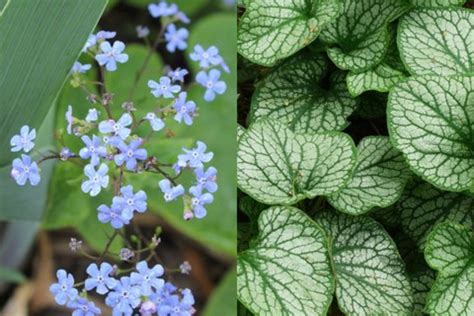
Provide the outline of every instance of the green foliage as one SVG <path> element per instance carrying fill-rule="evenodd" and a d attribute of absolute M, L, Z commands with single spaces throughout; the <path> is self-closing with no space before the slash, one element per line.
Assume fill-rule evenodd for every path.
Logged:
<path fill-rule="evenodd" d="M 274 205 L 279 204 L 291 205 L 305 198 L 312 198 L 319 195 L 329 195 L 344 187 L 349 179 L 355 164 L 356 154 L 353 143 L 348 135 L 337 132 L 329 132 L 314 134 L 295 134 L 280 123 L 267 120 L 263 120 L 253 124 L 250 128 L 241 138 L 238 145 L 238 170 L 237 179 L 240 189 L 247 193 L 256 200 L 266 204 Z"/>
<path fill-rule="evenodd" d="M 79 1 L 61 0 L 62 5 L 53 5 L 43 0 L 31 0 L 27 6 L 25 1 L 8 1 L 4 7 L 0 19 L 0 89 L 0 106 L 2 113 L 0 120 L 0 132 L 2 136 L 0 143 L 2 150 L 0 157 L 0 168 L 10 163 L 14 155 L 9 150 L 9 143 L 10 137 L 17 133 L 22 125 L 27 124 L 32 127 L 39 128 L 63 85 L 65 79 L 84 44 L 88 36 L 95 26 L 106 4 L 106 0 L 89 0 Z"/>
<path fill-rule="evenodd" d="M 339 14 L 341 7 L 340 0 L 297 0 L 290 2 L 274 0 L 254 0 L 247 3 L 245 14 L 240 19 L 238 38 L 238 51 L 247 59 L 255 63 L 267 66 L 272 66 L 279 60 L 288 57 L 314 41 L 326 24 Z"/>
<path fill-rule="evenodd" d="M 209 316 L 224 315 L 233 316 L 237 315 L 235 304 L 237 282 L 235 270 L 233 267 L 232 270 L 227 273 L 218 286 L 214 291 L 211 297 L 205 307 L 202 313 L 205 316 Z"/>
<path fill-rule="evenodd" d="M 405 184 L 409 176 L 408 169 L 401 154 L 391 146 L 388 137 L 379 137 L 368 137 L 363 139 L 358 147 L 358 160 L 351 179 L 347 185 L 341 190 L 329 196 L 328 201 L 338 210 L 354 215 L 359 215 L 367 212 L 374 207 L 386 207 L 396 202 L 402 193 Z"/>
<path fill-rule="evenodd" d="M 0 266 L 0 281 L 3 281 L 11 283 L 21 283 L 25 281 L 26 280 L 25 276 L 21 273 L 15 270 L 8 268 Z"/>
<path fill-rule="evenodd" d="M 437 271 L 437 277 L 428 295 L 426 309 L 431 315 L 471 315 L 474 311 L 474 287 L 472 286 L 474 271 L 474 235 L 473 231 L 464 226 L 447 222 L 437 226 L 429 236 L 425 250 L 425 256 L 426 260 L 431 267 Z"/>
<path fill-rule="evenodd" d="M 311 311 L 318 314 L 323 314 L 327 312 L 331 301 L 334 288 L 334 279 L 331 272 L 329 255 L 327 249 L 329 243 L 321 228 L 302 212 L 296 208 L 288 207 L 272 207 L 261 214 L 258 221 L 260 232 L 257 238 L 253 240 L 249 249 L 239 254 L 237 270 L 238 279 L 237 294 L 239 299 L 249 310 L 258 315 L 296 315 Z"/>
<path fill-rule="evenodd" d="M 348 124 L 346 119 L 355 109 L 358 101 L 354 99 L 348 93 L 345 81 L 345 74 L 341 72 L 334 73 L 330 80 L 330 87 L 328 91 L 319 84 L 328 73 L 328 63 L 325 57 L 321 55 L 312 55 L 306 53 L 297 55 L 278 67 L 261 82 L 253 96 L 252 103 L 251 122 L 266 117 L 287 123 L 290 129 L 298 133 L 310 133 L 344 129 Z"/>
<path fill-rule="evenodd" d="M 344 0 L 339 2 L 340 9 L 327 16 L 315 33 L 311 27 L 300 30 L 309 16 L 300 17 L 308 7 L 318 10 L 318 1 L 247 1 L 239 26 L 239 58 L 240 110 L 238 133 L 238 187 L 243 192 L 240 198 L 238 283 L 241 314 L 271 315 L 368 315 L 470 315 L 474 313 L 474 268 L 473 263 L 474 195 L 474 14 L 464 0 Z M 287 260 L 303 248 L 298 237 L 305 237 L 308 246 L 321 241 L 300 232 L 306 222 L 304 214 L 314 218 L 314 227 L 323 229 L 333 277 L 337 302 L 329 312 L 320 306 L 303 305 L 300 293 L 305 289 L 308 295 L 325 294 L 332 281 L 316 285 L 302 284 L 300 276 L 303 265 L 296 260 Z M 278 205 L 262 212 L 265 206 L 259 203 Z M 284 244 L 282 256 L 274 251 Z M 355 151 L 351 139 L 359 145 Z"/>

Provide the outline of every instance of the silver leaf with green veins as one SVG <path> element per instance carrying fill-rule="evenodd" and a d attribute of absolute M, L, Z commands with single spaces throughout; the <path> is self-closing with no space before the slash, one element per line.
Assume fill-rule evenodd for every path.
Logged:
<path fill-rule="evenodd" d="M 354 215 L 358 215 L 363 214 L 375 207 L 388 207 L 397 201 L 401 194 L 410 174 L 407 166 L 400 152 L 392 147 L 388 138 L 383 136 L 365 137 L 358 146 L 358 157 L 356 166 L 352 177 L 347 186 L 338 192 L 331 195 L 328 198 L 329 203 L 339 211 Z"/>
<path fill-rule="evenodd" d="M 336 278 L 336 295 L 339 307 L 344 314 L 361 316 L 368 315 L 409 315 L 413 305 L 413 299 L 409 280 L 405 269 L 405 265 L 393 241 L 381 225 L 371 218 L 363 216 L 355 217 L 333 212 L 326 212 L 319 215 L 316 220 L 323 228 L 330 239 L 330 247 L 329 251 L 333 268 Z"/>
<path fill-rule="evenodd" d="M 241 55 L 255 63 L 267 66 L 272 66 L 279 60 L 288 57 L 314 41 L 324 27 L 339 15 L 341 7 L 340 0 L 253 0 L 247 3 L 246 10 L 240 21 L 238 32 L 238 50 Z"/>
<path fill-rule="evenodd" d="M 387 51 L 389 44 L 388 24 L 396 19 L 410 8 L 409 4 L 407 0 L 345 0 L 344 3 L 343 13 L 332 23 L 325 28 L 321 33 L 321 39 L 325 42 L 335 46 L 328 49 L 328 55 L 331 59 L 339 68 L 350 70 L 354 72 L 361 72 L 370 68 L 380 63 Z"/>
<path fill-rule="evenodd" d="M 396 205 L 396 209 L 401 219 L 401 224 L 403 231 L 413 239 L 422 250 L 425 245 L 426 238 L 436 224 L 447 221 L 460 223 L 469 227 L 474 228 L 474 198 L 468 196 L 460 193 L 442 191 L 434 187 L 427 183 L 417 180 L 407 185 L 404 193 Z"/>
<path fill-rule="evenodd" d="M 461 6 L 468 0 L 411 0 L 411 2 L 414 6 L 421 7 L 446 7 L 457 6 Z"/>
<path fill-rule="evenodd" d="M 428 237 L 425 253 L 426 260 L 431 267 L 438 271 L 437 277 L 428 296 L 425 310 L 431 315 L 436 316 L 448 315 L 465 316 L 474 315 L 474 235 L 473 231 L 462 225 L 447 222 L 437 226 Z"/>
<path fill-rule="evenodd" d="M 426 268 L 426 269 L 419 271 L 410 274 L 410 279 L 413 292 L 414 303 L 413 312 L 410 316 L 420 316 L 425 315 L 424 310 L 428 293 L 435 279 L 435 274 L 433 270 Z"/>
<path fill-rule="evenodd" d="M 328 132 L 316 134 L 295 134 L 281 123 L 271 120 L 261 120 L 251 125 L 251 126 L 239 141 L 237 163 L 238 167 L 237 180 L 239 188 L 258 201 L 270 205 L 282 204 L 289 205 L 306 198 L 312 198 L 318 195 L 327 195 L 335 192 L 345 186 L 350 177 L 355 164 L 356 152 L 352 139 L 347 134 L 336 132 Z"/>
<path fill-rule="evenodd" d="M 413 11 L 402 18 L 399 26 L 398 37 L 399 48 L 401 57 L 409 72 L 414 75 L 438 75 L 442 76 L 455 75 L 474 75 L 474 11 L 462 8 L 444 8 L 442 9 L 421 9 Z"/>
<path fill-rule="evenodd" d="M 442 189 L 452 191 L 464 191 L 474 184 L 474 77 L 457 77 L 414 77 L 397 85 L 390 93 L 387 112 L 389 132 L 395 147 L 402 151 L 413 171 L 421 176 L 425 180 Z"/>
<path fill-rule="evenodd" d="M 320 227 L 298 209 L 290 207 L 273 207 L 266 210 L 261 214 L 258 222 L 260 233 L 249 249 L 239 254 L 237 268 L 238 281 L 237 286 L 238 299 L 250 310 L 257 315 L 264 316 L 295 315 L 325 315 L 331 302 L 334 289 L 334 282 L 329 260 L 327 239 Z"/>
<path fill-rule="evenodd" d="M 329 91 L 322 88 L 320 84 L 328 69 L 327 59 L 321 55 L 300 54 L 275 69 L 257 88 L 252 98 L 251 121 L 265 118 L 276 119 L 288 125 L 290 129 L 298 133 L 310 133 L 339 130 L 343 129 L 348 125 L 347 118 L 356 108 L 358 101 L 350 96 L 347 90 L 344 72 L 335 72 L 331 79 L 331 87 Z"/>

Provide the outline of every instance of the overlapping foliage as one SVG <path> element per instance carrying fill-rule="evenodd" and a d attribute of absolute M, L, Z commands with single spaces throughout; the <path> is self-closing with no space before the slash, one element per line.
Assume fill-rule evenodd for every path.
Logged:
<path fill-rule="evenodd" d="M 238 183 L 241 193 L 239 233 L 238 286 L 239 313 L 261 315 L 323 315 L 338 310 L 347 315 L 472 315 L 474 311 L 474 234 L 474 11 L 462 7 L 466 1 L 396 0 L 345 0 L 269 1 L 249 0 L 240 2 L 241 13 L 238 36 L 240 99 L 241 108 L 238 136 Z"/>

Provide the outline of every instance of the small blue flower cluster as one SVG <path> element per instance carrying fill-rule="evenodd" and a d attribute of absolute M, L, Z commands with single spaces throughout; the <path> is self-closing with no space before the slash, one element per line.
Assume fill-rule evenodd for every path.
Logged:
<path fill-rule="evenodd" d="M 58 282 L 49 287 L 58 304 L 66 305 L 73 310 L 73 315 L 93 316 L 102 313 L 87 297 L 87 292 L 94 290 L 101 295 L 106 295 L 105 304 L 113 309 L 113 315 L 131 315 L 139 309 L 141 315 L 193 315 L 194 297 L 189 289 L 180 290 L 161 279 L 165 269 L 158 263 L 149 269 L 147 261 L 153 258 L 161 262 L 154 251 L 159 242 L 155 235 L 149 244 L 140 234 L 140 242 L 134 242 L 138 249 L 145 243 L 145 248 L 136 250 L 125 234 L 124 226 L 131 224 L 136 214 L 147 212 L 147 193 L 126 183 L 126 173 L 136 173 L 151 172 L 163 178 L 158 184 L 167 203 L 181 197 L 184 203 L 183 218 L 187 220 L 194 218 L 203 219 L 207 213 L 206 206 L 214 201 L 213 193 L 218 189 L 216 168 L 203 166 L 212 160 L 214 154 L 208 151 L 205 143 L 198 140 L 195 148 L 183 148 L 175 163 L 162 163 L 145 148 L 152 136 L 165 129 L 167 119 L 171 114 L 174 120 L 188 126 L 193 124 L 198 108 L 195 102 L 188 99 L 185 80 L 190 71 L 182 68 L 164 68 L 164 74 L 157 81 L 151 80 L 147 82 L 151 94 L 159 100 L 157 108 L 141 118 L 137 117 L 132 99 L 133 89 L 130 93 L 130 99 L 122 105 L 123 112 L 115 118 L 110 108 L 113 103 L 113 93 L 108 93 L 103 88 L 100 96 L 90 93 L 86 84 L 96 84 L 101 88 L 106 87 L 104 75 L 101 82 L 89 82 L 82 75 L 97 66 L 101 72 L 114 71 L 129 59 L 125 44 L 119 41 L 110 42 L 117 36 L 116 32 L 100 31 L 89 36 L 83 48 L 84 53 L 95 59 L 98 65 L 75 63 L 71 70 L 71 86 L 83 88 L 90 103 L 103 106 L 104 112 L 91 107 L 85 118 L 74 117 L 72 104 L 68 106 L 65 114 L 67 134 L 80 138 L 83 147 L 76 153 L 66 147 L 50 155 L 38 154 L 42 157 L 36 162 L 28 154 L 35 147 L 36 130 L 26 125 L 22 127 L 19 134 L 11 137 L 11 152 L 25 152 L 13 161 L 11 176 L 21 187 L 28 182 L 35 187 L 41 181 L 39 165 L 45 160 L 56 159 L 65 162 L 71 160 L 83 166 L 84 178 L 80 187 L 83 192 L 93 197 L 112 186 L 114 194 L 110 205 L 102 204 L 97 208 L 99 222 L 113 226 L 115 230 L 102 254 L 96 258 L 80 250 L 82 241 L 71 240 L 71 249 L 97 261 L 87 268 L 88 278 L 83 282 L 76 284 L 72 275 L 61 269 L 57 271 Z M 148 6 L 150 16 L 161 19 L 161 27 L 154 46 L 149 46 L 151 54 L 159 43 L 164 42 L 168 51 L 172 53 L 187 49 L 188 30 L 178 24 L 188 24 L 191 20 L 176 5 L 162 1 Z M 220 79 L 221 71 L 230 72 L 216 46 L 205 48 L 197 44 L 190 55 L 190 59 L 200 64 L 194 81 L 205 88 L 204 100 L 210 102 L 226 91 L 226 83 Z M 120 254 L 113 254 L 117 260 L 136 264 L 133 272 L 128 276 L 122 275 L 131 269 L 120 270 L 103 261 L 104 256 L 112 256 L 108 248 L 116 236 L 121 236 L 130 248 L 123 248 Z M 176 180 L 186 171 L 192 172 L 195 183 L 187 190 Z M 149 43 L 150 30 L 144 26 L 137 26 L 137 36 Z M 149 124 L 150 130 L 146 136 L 138 136 L 142 124 Z M 176 269 L 188 274 L 191 266 L 187 263 Z M 140 253 L 149 252 L 147 259 L 141 262 Z M 83 283 L 85 288 L 79 293 L 78 289 Z M 143 69 L 148 64 L 145 59 Z M 61 131 L 59 137 L 65 137 Z"/>
<path fill-rule="evenodd" d="M 57 271 L 58 282 L 51 285 L 50 290 L 54 297 L 57 304 L 65 305 L 73 310 L 72 316 L 92 316 L 101 314 L 101 310 L 92 302 L 87 299 L 87 292 L 94 291 L 100 295 L 106 295 L 105 300 L 106 305 L 112 308 L 113 315 L 132 315 L 135 309 L 139 309 L 141 315 L 178 316 L 189 316 L 194 314 L 194 297 L 189 289 L 178 290 L 172 283 L 163 281 L 164 268 L 158 263 L 150 269 L 146 261 L 141 261 L 136 264 L 135 269 L 129 276 L 116 277 L 118 273 L 117 269 L 107 262 L 102 262 L 99 267 L 96 263 L 90 264 L 86 270 L 88 277 L 84 283 L 84 287 L 81 293 L 76 289 L 80 286 L 74 283 L 74 276 L 62 269 Z"/>

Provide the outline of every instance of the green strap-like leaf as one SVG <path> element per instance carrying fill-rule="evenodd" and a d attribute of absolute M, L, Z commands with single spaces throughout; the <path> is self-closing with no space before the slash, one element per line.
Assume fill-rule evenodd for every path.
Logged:
<path fill-rule="evenodd" d="M 419 181 L 414 181 L 408 184 L 404 193 L 396 205 L 397 213 L 401 218 L 401 224 L 404 231 L 407 234 L 416 242 L 420 249 L 424 248 L 426 238 L 436 224 L 447 221 L 456 222 L 460 223 L 469 227 L 474 228 L 474 198 L 458 193 L 448 192 L 439 190 L 425 182 Z"/>
<path fill-rule="evenodd" d="M 311 135 L 307 134 L 295 134 L 278 121 L 262 120 L 253 124 L 241 138 L 238 147 L 238 164 L 237 179 L 239 187 L 256 200 L 268 205 L 282 204 L 291 205 L 302 199 L 314 197 L 318 195 L 326 195 L 336 192 L 346 184 L 350 177 L 355 164 L 356 156 L 355 148 L 351 138 L 345 134 L 337 132 L 328 132 Z"/>
<path fill-rule="evenodd" d="M 389 35 L 387 27 L 389 23 L 393 21 L 410 8 L 407 0 L 345 0 L 344 5 L 343 12 L 337 19 L 321 32 L 321 38 L 325 42 L 334 46 L 327 51 L 330 58 L 339 68 L 359 72 L 369 69 L 380 63 L 387 51 L 389 44 Z"/>
<path fill-rule="evenodd" d="M 324 90 L 320 85 L 321 81 L 326 74 L 328 66 L 325 56 L 319 55 L 300 54 L 279 67 L 260 84 L 252 98 L 252 106 L 251 119 L 256 120 L 267 117 L 271 119 L 276 119 L 288 125 L 291 130 L 300 133 L 310 133 L 339 130 L 343 129 L 348 125 L 347 118 L 355 109 L 358 101 L 354 99 L 348 93 L 345 81 L 345 74 L 341 72 L 336 72 L 331 79 L 331 86 L 330 91 Z"/>
<path fill-rule="evenodd" d="M 457 6 L 461 6 L 468 0 L 411 0 L 411 2 L 414 6 L 421 7 L 448 7 Z"/>
<path fill-rule="evenodd" d="M 414 77 L 397 85 L 390 93 L 387 112 L 388 116 L 388 125 L 391 138 L 395 146 L 404 153 L 408 163 L 414 171 L 427 181 L 445 190 L 456 191 L 465 191 L 474 183 L 474 77 Z"/>
<path fill-rule="evenodd" d="M 383 136 L 365 137 L 360 143 L 358 147 L 358 154 L 357 163 L 352 177 L 345 188 L 329 196 L 327 201 L 339 211 L 354 215 L 359 215 L 367 212 L 375 207 L 387 207 L 395 203 L 402 193 L 405 185 L 410 173 L 406 164 L 400 152 L 392 147 L 388 138 Z"/>
<path fill-rule="evenodd" d="M 380 224 L 368 217 L 361 216 L 357 217 L 348 216 L 340 213 L 326 212 L 318 216 L 316 220 L 325 230 L 330 239 L 330 254 L 336 279 L 336 295 L 340 309 L 347 315 L 408 315 L 412 309 L 413 301 L 409 280 L 405 270 L 405 266 L 393 241 Z"/>
<path fill-rule="evenodd" d="M 238 33 L 238 51 L 246 58 L 255 63 L 272 67 L 278 60 L 288 57 L 314 41 L 326 24 L 334 20 L 340 13 L 341 5 L 339 0 L 294 0 L 290 1 L 272 0 L 252 0 L 247 3 L 246 10 L 240 21 Z"/>
<path fill-rule="evenodd" d="M 438 9 L 419 9 L 411 12 L 402 18 L 399 27 L 398 36 L 398 40 L 401 57 L 409 72 L 415 75 L 438 75 L 442 76 L 453 75 L 465 75 L 474 73 L 474 35 L 472 30 L 474 29 L 474 11 L 462 8 L 440 8 Z"/>
<path fill-rule="evenodd" d="M 39 128 L 57 96 L 66 77 L 79 54 L 88 36 L 94 28 L 106 5 L 106 0 L 59 0 L 55 1 L 33 0 L 9 0 L 3 9 L 0 19 L 0 106 L 1 113 L 0 118 L 0 146 L 2 150 L 0 156 L 0 168 L 10 163 L 16 155 L 10 152 L 9 138 L 18 133 L 22 125 L 28 124 L 32 127 Z"/>
<path fill-rule="evenodd" d="M 447 222 L 437 226 L 428 237 L 425 253 L 426 260 L 431 267 L 438 271 L 436 280 L 428 296 L 426 307 L 426 311 L 431 315 L 446 315 L 469 316 L 474 314 L 474 235 L 473 231 L 462 225 Z"/>
<path fill-rule="evenodd" d="M 301 211 L 291 207 L 272 207 L 263 212 L 259 219 L 260 234 L 254 242 L 252 247 L 239 255 L 237 269 L 238 280 L 237 285 L 238 299 L 250 310 L 257 315 L 263 316 L 296 315 L 325 315 L 331 302 L 334 289 L 334 281 L 330 266 L 327 240 L 321 228 Z"/>

